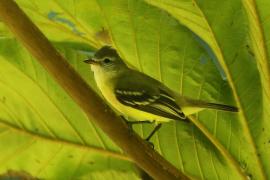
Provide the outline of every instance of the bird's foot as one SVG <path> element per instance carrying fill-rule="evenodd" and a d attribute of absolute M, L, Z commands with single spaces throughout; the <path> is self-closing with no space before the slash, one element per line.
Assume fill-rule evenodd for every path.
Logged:
<path fill-rule="evenodd" d="M 155 148 L 154 143 L 150 142 L 151 141 L 146 141 L 151 148 L 154 149 Z"/>
<path fill-rule="evenodd" d="M 130 130 L 133 130 L 132 126 L 136 124 L 152 124 L 157 122 L 155 121 L 151 121 L 147 120 L 143 121 L 129 121 L 123 116 L 121 116 L 121 117 L 127 125 Z M 160 122 L 154 129 L 147 137 L 146 139 L 145 137 L 145 141 L 149 144 L 149 147 L 150 145 L 152 149 L 154 149 L 154 145 L 150 140 L 156 132 L 160 129 L 162 124 Z"/>
<path fill-rule="evenodd" d="M 149 143 L 149 144 L 154 150 L 154 145 L 151 141 L 150 143 L 150 140 L 157 131 L 161 128 L 162 124 L 160 122 L 148 136 L 145 140 Z"/>

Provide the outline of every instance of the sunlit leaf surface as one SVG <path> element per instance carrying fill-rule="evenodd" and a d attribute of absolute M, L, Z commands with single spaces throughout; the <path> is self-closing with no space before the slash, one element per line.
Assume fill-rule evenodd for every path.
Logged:
<path fill-rule="evenodd" d="M 49 1 L 25 0 L 16 0 L 30 17 L 89 84 L 96 89 L 93 75 L 88 66 L 81 62 L 103 44 L 95 35 L 103 29 L 109 31 L 113 45 L 124 60 L 137 69 L 161 81 L 169 87 L 184 95 L 203 100 L 239 106 L 241 112 L 236 114 L 207 110 L 196 114 L 196 118 L 211 132 L 211 139 L 217 139 L 222 145 L 223 150 L 228 152 L 228 155 L 222 154 L 210 140 L 204 136 L 200 129 L 190 123 L 172 122 L 165 124 L 152 140 L 157 150 L 168 160 L 187 175 L 200 179 L 236 179 L 247 178 L 262 179 L 270 176 L 269 163 L 269 123 L 266 116 L 269 101 L 262 101 L 266 91 L 262 91 L 261 71 L 258 70 L 256 63 L 259 58 L 254 47 L 249 24 L 252 19 L 247 16 L 246 9 L 240 0 L 211 1 L 187 0 L 146 0 L 118 0 L 114 1 L 104 0 L 55 0 Z M 133 164 L 109 138 L 97 127 L 91 123 L 80 109 L 44 70 L 8 32 L 1 24 L 0 56 L 0 171 L 3 175 L 8 169 L 27 172 L 35 177 L 49 179 L 120 179 L 138 179 Z M 265 62 L 269 62 L 269 35 L 265 32 L 269 32 L 269 4 L 264 5 L 260 0 L 257 12 L 263 22 L 258 22 L 262 25 L 266 56 Z M 141 136 L 146 137 L 152 129 L 151 125 L 138 125 L 134 128 Z M 231 157 L 238 163 L 235 165 Z"/>

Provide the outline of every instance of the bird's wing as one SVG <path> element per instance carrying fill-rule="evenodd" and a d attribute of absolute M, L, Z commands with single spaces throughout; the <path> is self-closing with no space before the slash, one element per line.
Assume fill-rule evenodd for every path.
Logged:
<path fill-rule="evenodd" d="M 182 120 L 186 119 L 186 118 L 180 107 L 177 104 L 172 96 L 160 87 L 160 83 L 151 78 L 147 76 L 143 77 L 139 73 L 139 75 L 135 74 L 136 78 L 132 78 L 129 76 L 134 76 L 134 74 L 130 74 L 122 78 L 121 77 L 114 90 L 116 97 L 120 103 L 134 108 L 143 111 L 160 116 L 171 119 L 176 120 Z"/>

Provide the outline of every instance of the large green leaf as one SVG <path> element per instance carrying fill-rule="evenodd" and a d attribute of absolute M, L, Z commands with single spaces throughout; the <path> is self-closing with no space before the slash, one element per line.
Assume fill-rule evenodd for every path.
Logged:
<path fill-rule="evenodd" d="M 1 97 L 0 129 L 1 133 L 0 137 L 1 141 L 0 146 L 1 155 L 0 160 L 0 168 L 2 173 L 10 169 L 19 171 L 23 170 L 31 174 L 36 177 L 50 179 L 64 179 L 84 177 L 88 174 L 92 176 L 89 172 L 98 173 L 111 170 L 116 171 L 129 171 L 131 177 L 135 176 L 130 171 L 132 168 L 132 164 L 128 158 L 93 124 L 88 120 L 86 116 L 74 102 L 70 98 L 52 79 L 42 67 L 14 40 L 1 40 L 1 54 L 0 63 L 1 71 L 0 75 Z M 89 74 L 88 70 L 78 59 L 83 56 L 77 53 L 75 50 L 64 48 L 67 51 L 62 51 L 68 58 L 71 64 L 85 76 Z"/>
<path fill-rule="evenodd" d="M 259 150 L 265 152 L 261 154 L 261 159 L 264 159 L 263 163 L 265 167 L 269 167 L 266 172 L 268 177 L 270 177 L 270 170 L 269 172 L 270 162 L 266 159 L 270 159 L 270 151 L 265 150 L 266 148 L 266 142 L 270 143 L 269 139 L 270 135 L 269 131 L 270 123 L 269 119 L 270 115 L 270 107 L 269 109 L 270 101 L 270 46 L 269 42 L 270 38 L 269 32 L 270 32 L 270 1 L 255 0 L 257 1 L 251 0 L 243 1 L 242 2 L 249 20 L 249 33 L 250 43 L 252 47 L 253 52 L 257 62 L 257 66 L 261 77 L 263 101 L 264 105 L 263 112 L 263 132 L 256 144 Z"/>
<path fill-rule="evenodd" d="M 248 23 L 241 1 L 229 0 L 220 2 L 216 1 L 205 1 L 195 0 L 181 1 L 172 0 L 166 1 L 148 0 L 148 2 L 165 10 L 178 19 L 181 23 L 200 36 L 212 50 L 223 69 L 228 79 L 230 85 L 233 91 L 234 97 L 241 110 L 239 114 L 239 119 L 243 130 L 242 134 L 249 144 L 248 160 L 247 164 L 249 165 L 246 170 L 250 172 L 255 178 L 264 179 L 267 173 L 269 177 L 270 168 L 268 159 L 270 158 L 269 153 L 265 148 L 266 140 L 269 136 L 268 132 L 269 128 L 268 116 L 262 116 L 261 112 L 263 109 L 264 115 L 269 113 L 269 100 L 265 102 L 267 95 L 269 98 L 269 89 L 265 89 L 267 83 L 265 79 L 269 78 L 269 74 L 265 74 L 265 71 L 269 71 L 269 66 L 258 61 L 257 62 L 261 68 L 259 72 L 255 69 L 255 64 L 250 60 L 253 59 L 253 54 L 249 47 L 248 34 L 255 34 L 253 28 L 249 32 Z M 261 102 L 262 87 L 258 84 L 259 79 L 256 74 L 260 73 L 266 76 L 260 76 L 264 79 L 262 81 L 263 87 L 263 105 Z M 257 30 L 257 25 L 250 22 L 250 26 Z M 244 4 L 248 4 L 253 1 L 243 1 Z M 238 155 L 232 152 L 236 158 Z M 262 59 L 265 63 L 268 60 Z M 257 38 L 257 42 L 262 39 Z M 258 102 L 260 105 L 258 109 Z M 197 18 L 192 18 L 194 16 Z"/>
<path fill-rule="evenodd" d="M 259 179 L 269 172 L 266 159 L 268 156 L 265 132 L 269 130 L 267 123 L 261 115 L 261 109 L 267 105 L 262 103 L 262 93 L 258 71 L 249 50 L 245 47 L 248 41 L 248 21 L 243 10 L 240 0 L 213 1 L 169 0 L 163 1 L 147 0 L 152 6 L 141 0 L 118 0 L 114 1 L 104 0 L 57 0 L 47 1 L 27 0 L 29 1 L 17 0 L 19 4 L 51 40 L 61 42 L 56 45 L 81 75 L 95 88 L 95 84 L 89 68 L 81 62 L 91 52 L 80 43 L 87 43 L 96 49 L 103 43 L 96 39 L 96 33 L 105 28 L 111 35 L 113 45 L 124 59 L 139 70 L 157 79 L 182 94 L 200 99 L 228 104 L 234 104 L 233 96 L 242 112 L 235 114 L 206 110 L 196 115 L 197 119 L 212 133 L 209 137 L 204 136 L 202 127 L 180 122 L 166 123 L 153 139 L 156 149 L 167 159 L 187 175 L 200 179 L 241 179 L 247 176 Z M 28 172 L 35 177 L 53 179 L 76 177 L 80 179 L 92 177 L 106 178 L 116 176 L 135 178 L 132 165 L 127 157 L 96 127 L 88 120 L 84 114 L 66 94 L 14 39 L 0 39 L 0 99 L 1 141 L 0 174 L 10 169 Z M 135 130 L 143 137 L 147 136 L 153 127 L 149 125 L 137 126 Z M 0 27 L 1 33 L 5 35 L 5 30 Z M 161 9 L 167 10 L 171 16 Z"/>

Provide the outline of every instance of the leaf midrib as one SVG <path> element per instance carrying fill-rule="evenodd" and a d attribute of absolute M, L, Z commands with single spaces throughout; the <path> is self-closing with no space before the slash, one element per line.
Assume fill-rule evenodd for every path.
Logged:
<path fill-rule="evenodd" d="M 84 150 L 90 152 L 94 152 L 98 153 L 115 158 L 132 162 L 132 160 L 127 156 L 123 154 L 120 154 L 120 153 L 108 150 L 98 147 L 87 145 L 88 144 L 85 145 L 70 141 L 58 138 L 59 139 L 57 139 L 47 136 L 35 133 L 28 130 L 19 128 L 1 119 L 0 120 L 0 126 L 5 127 L 3 128 L 8 128 L 8 130 L 12 130 L 13 131 L 17 134 L 29 136 L 35 138 L 39 140 L 45 141 L 50 143 L 61 144 L 66 146 L 73 147 L 77 149 Z"/>
<path fill-rule="evenodd" d="M 203 18 L 207 24 L 211 38 L 214 43 L 213 45 L 217 48 L 216 49 L 214 48 L 212 49 L 216 50 L 216 54 L 219 58 L 218 59 L 220 63 L 223 68 L 228 79 L 228 81 L 232 89 L 233 94 L 237 104 L 240 109 L 239 116 L 240 117 L 243 128 L 244 131 L 247 136 L 247 139 L 250 143 L 252 147 L 256 161 L 258 165 L 262 179 L 266 179 L 265 174 L 263 170 L 262 164 L 258 156 L 257 150 L 247 122 L 247 118 L 245 113 L 242 111 L 241 111 L 243 108 L 242 102 L 241 104 L 240 98 L 236 90 L 236 88 L 234 82 L 233 82 L 231 73 L 224 58 L 223 52 L 222 52 L 220 47 L 216 39 L 216 38 L 215 34 L 210 26 L 206 17 L 199 7 L 197 2 L 195 1 L 197 0 L 192 0 L 194 3 L 196 7 L 201 14 Z M 236 168 L 242 174 L 244 179 L 246 179 L 242 173 L 242 171 L 238 165 Z"/>
<path fill-rule="evenodd" d="M 59 108 L 54 102 L 45 92 L 33 79 L 22 72 L 20 70 L 20 69 L 15 66 L 15 70 L 16 68 L 17 70 L 22 73 L 20 74 L 25 76 L 35 84 L 42 92 L 48 99 L 60 114 L 62 118 L 67 124 L 73 132 L 79 141 L 81 141 L 82 144 L 87 144 L 86 142 L 80 134 L 79 132 L 74 126 L 68 119 L 66 116 Z M 9 87 L 14 93 L 23 99 L 26 104 L 36 113 L 39 118 L 42 125 L 54 138 L 59 138 L 55 133 L 49 126 L 46 122 L 46 121 L 36 108 L 21 94 L 16 90 L 4 82 L 5 81 L 0 80 L 0 84 L 1 83 L 5 85 L 5 87 Z M 104 148 L 106 146 L 98 134 L 97 135 L 98 139 L 99 139 Z M 91 122 L 89 121 L 88 121 L 93 128 L 94 128 Z M 24 124 L 20 122 L 19 124 L 23 125 Z M 96 134 L 96 131 L 95 132 Z"/>
<path fill-rule="evenodd" d="M 253 33 L 251 29 L 250 30 L 250 34 L 254 39 L 254 43 L 256 46 L 255 50 L 257 49 L 256 53 L 255 54 L 257 55 L 256 59 L 259 63 L 260 64 L 259 69 L 261 69 L 261 71 L 259 71 L 260 76 L 264 79 L 265 79 L 262 84 L 264 87 L 263 92 L 265 95 L 269 100 L 270 102 L 270 90 L 269 92 L 270 86 L 270 62 L 266 46 L 267 43 L 264 34 L 265 34 L 262 25 L 263 24 L 260 18 L 257 7 L 256 2 L 253 0 L 242 0 L 242 2 L 246 10 L 246 13 L 250 15 L 253 18 L 248 20 L 250 21 L 254 20 L 253 21 L 256 25 L 256 26 L 251 28 L 255 28 L 260 32 L 256 34 Z"/>
<path fill-rule="evenodd" d="M 218 60 L 226 74 L 233 93 L 235 99 L 238 107 L 242 110 L 243 108 L 238 92 L 237 93 L 235 84 L 232 79 L 232 75 L 224 58 L 223 52 L 222 51 L 217 40 L 216 36 L 209 23 L 206 17 L 199 6 L 198 7 L 198 2 L 195 0 L 191 0 L 191 1 L 200 14 L 208 30 L 207 32 L 208 36 L 206 37 L 202 37 L 209 45 L 212 48 L 216 55 Z M 194 123 L 199 126 L 198 127 L 220 151 L 229 163 L 233 169 L 235 169 L 243 179 L 247 179 L 239 164 L 225 148 L 225 147 L 218 142 L 216 138 L 215 138 L 210 134 L 209 133 L 207 129 L 199 123 L 194 121 Z M 258 164 L 259 169 L 259 173 L 261 177 L 261 179 L 266 179 L 265 176 L 263 169 L 262 164 L 258 156 L 256 147 L 248 125 L 247 118 L 246 114 L 242 111 L 239 112 L 239 117 L 241 124 L 243 128 L 244 134 L 246 134 L 247 140 L 251 145 L 252 150 L 255 157 L 256 164 Z M 181 23 L 184 25 L 191 30 L 193 29 L 188 25 L 184 23 Z M 202 28 L 202 25 L 198 27 Z"/>

